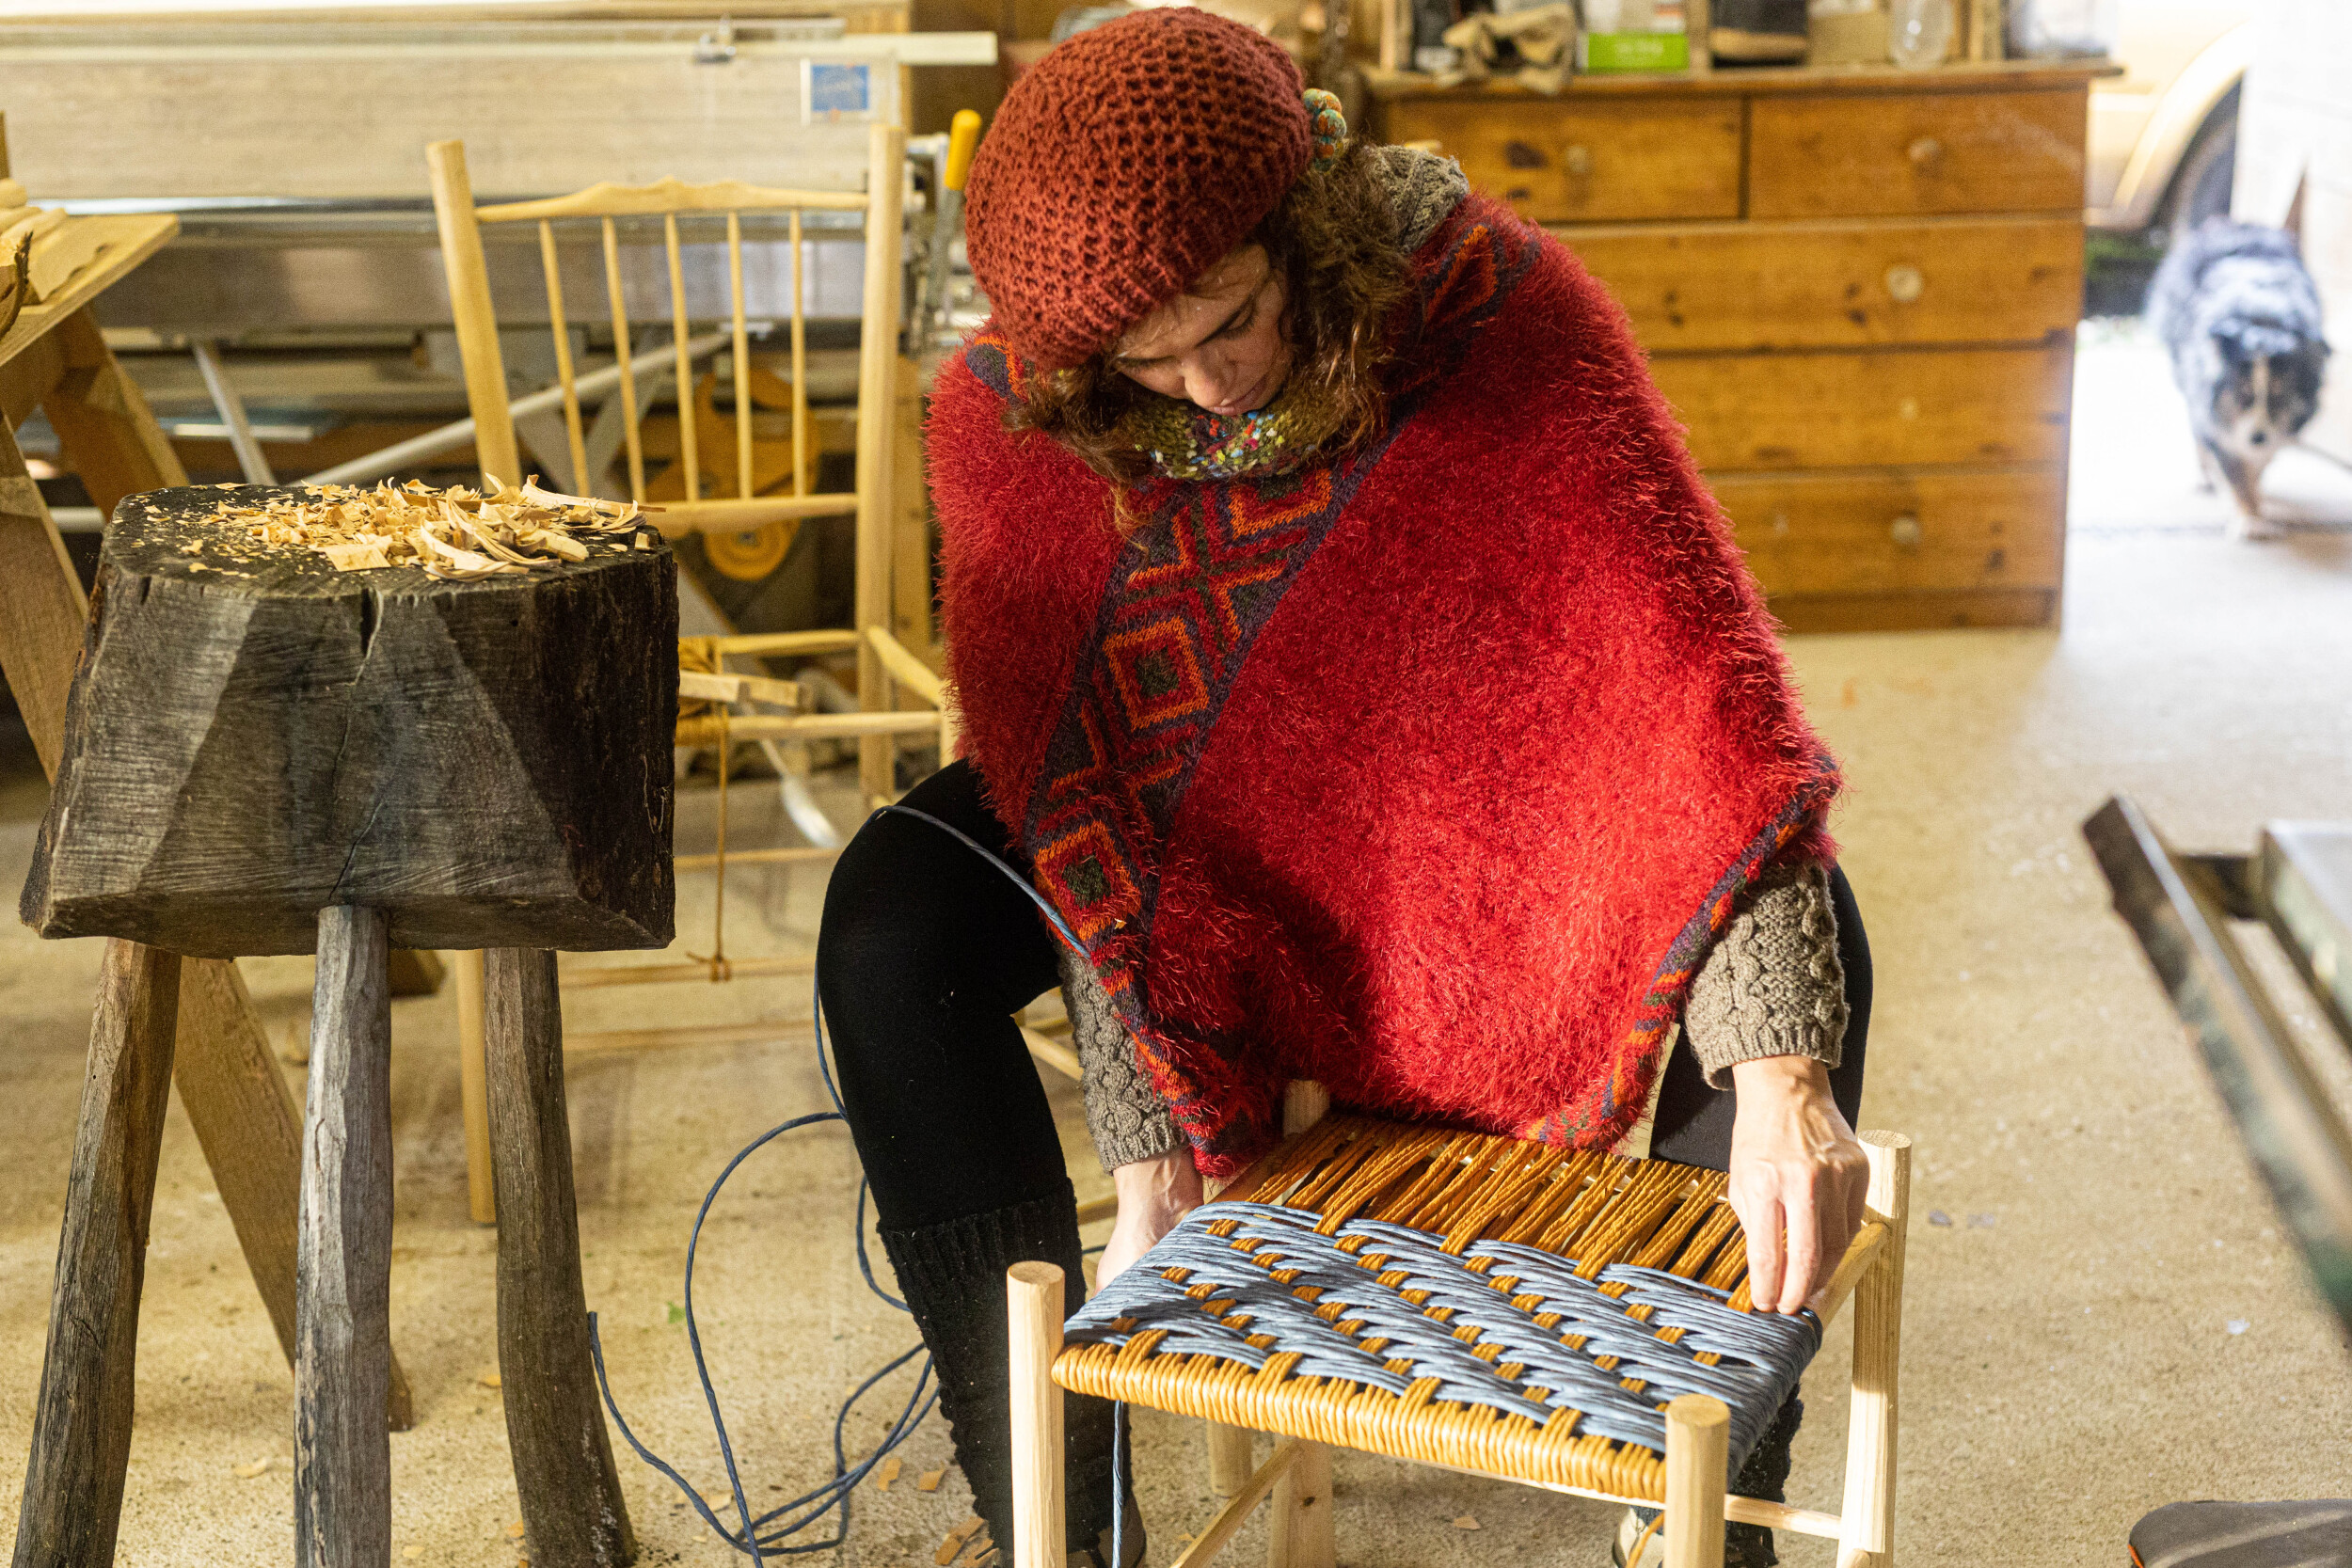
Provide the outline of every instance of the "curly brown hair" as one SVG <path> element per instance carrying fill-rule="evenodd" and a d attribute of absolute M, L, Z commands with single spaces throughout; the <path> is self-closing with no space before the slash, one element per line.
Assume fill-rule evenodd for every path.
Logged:
<path fill-rule="evenodd" d="M 1389 391 L 1384 374 L 1405 350 L 1393 316 L 1412 293 L 1408 258 L 1398 243 L 1393 209 L 1379 178 L 1380 149 L 1352 138 L 1329 166 L 1305 173 L 1244 242 L 1263 247 L 1286 282 L 1280 331 L 1294 352 L 1289 385 L 1315 388 L 1336 420 L 1325 449 L 1337 453 L 1375 438 L 1386 427 Z M 1093 470 L 1122 484 L 1135 484 L 1150 473 L 1149 459 L 1122 435 L 1122 420 L 1140 402 L 1156 396 L 1110 365 L 1106 350 L 1071 370 L 1038 373 L 1005 416 L 1009 429 L 1040 431 L 1073 451 Z"/>

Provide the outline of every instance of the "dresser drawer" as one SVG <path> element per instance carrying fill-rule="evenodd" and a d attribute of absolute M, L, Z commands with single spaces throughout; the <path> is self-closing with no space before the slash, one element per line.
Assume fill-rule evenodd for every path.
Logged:
<path fill-rule="evenodd" d="M 2059 344 L 2036 348 L 1837 351 L 1790 354 L 1662 355 L 1651 358 L 1651 374 L 1687 428 L 1692 453 L 1702 467 L 1712 470 L 1831 468 L 1896 466 L 1974 466 L 2058 463 L 2066 454 L 2072 380 L 2072 350 Z"/>
<path fill-rule="evenodd" d="M 1990 218 L 1972 220 L 1815 222 L 1568 229 L 1556 232 L 1622 301 L 1641 343 L 1650 352 L 1859 347 L 1890 344 L 2038 342 L 2072 335 L 2082 298 L 2083 229 L 2078 218 Z"/>
<path fill-rule="evenodd" d="M 2087 93 L 2079 87 L 2060 90 L 1756 98 L 1751 108 L 1748 214 L 1759 218 L 2080 211 L 2084 205 Z"/>
<path fill-rule="evenodd" d="M 1854 475 L 1711 475 L 1708 482 L 1730 516 L 1752 570 L 1769 596 L 1936 590 L 2052 589 L 2060 581 L 2065 495 L 2061 470 L 2051 468 L 2022 472 L 1920 475 L 1892 472 Z"/>
<path fill-rule="evenodd" d="M 1523 217 L 1539 222 L 1736 217 L 1740 214 L 1742 105 L 1737 97 L 1677 103 L 1651 102 L 1579 103 L 1520 101 L 1405 101 L 1390 105 L 1385 123 L 1389 141 L 1435 140 L 1445 154 L 1458 159 L 1473 189 L 1507 200 Z"/>

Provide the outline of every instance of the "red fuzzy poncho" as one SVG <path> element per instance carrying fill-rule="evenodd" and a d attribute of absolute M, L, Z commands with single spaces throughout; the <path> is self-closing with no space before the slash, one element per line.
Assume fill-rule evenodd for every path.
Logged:
<path fill-rule="evenodd" d="M 1614 304 L 1565 249 L 1496 203 L 1465 200 L 1414 257 L 1426 319 L 1385 437 L 1333 463 L 1262 482 L 1146 484 L 1127 503 L 1146 523 L 1125 540 L 1114 531 L 1111 485 L 1045 436 L 1003 426 L 1026 372 L 1000 338 L 983 330 L 938 380 L 929 429 L 930 481 L 945 541 L 945 632 L 970 757 L 1045 894 L 1080 937 L 1206 1174 L 1231 1174 L 1269 1143 L 1283 1082 L 1312 1077 L 1346 1105 L 1582 1145 L 1611 1144 L 1639 1117 L 1688 979 L 1745 882 L 1785 847 L 1822 855 L 1835 766 L 1802 717 L 1759 596 Z"/>

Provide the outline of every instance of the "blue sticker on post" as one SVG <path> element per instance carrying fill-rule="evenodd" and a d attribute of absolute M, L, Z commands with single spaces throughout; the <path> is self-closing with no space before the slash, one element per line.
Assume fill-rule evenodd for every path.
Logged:
<path fill-rule="evenodd" d="M 806 61 L 804 82 L 809 118 L 835 119 L 852 116 L 864 117 L 872 114 L 870 65 L 866 62 L 832 62 Z"/>

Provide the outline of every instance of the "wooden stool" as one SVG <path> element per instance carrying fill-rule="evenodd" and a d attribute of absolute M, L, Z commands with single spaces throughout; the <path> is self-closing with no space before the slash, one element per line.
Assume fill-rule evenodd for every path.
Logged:
<path fill-rule="evenodd" d="M 16 1564 L 103 1563 L 111 1553 L 130 1432 L 131 1369 L 144 1243 L 171 1047 L 179 958 L 317 952 L 298 1252 L 295 1477 L 297 1562 L 373 1568 L 389 1563 L 388 1307 L 392 1212 L 387 956 L 389 947 L 485 949 L 490 1114 L 500 1202 L 499 1342 L 508 1429 L 532 1560 L 545 1568 L 627 1562 L 635 1551 L 592 1377 L 573 1202 L 553 952 L 664 946 L 673 929 L 671 759 L 676 625 L 674 562 L 651 531 L 595 536 L 581 560 L 469 581 L 436 580 L 416 566 L 342 573 L 310 546 L 256 547 L 247 523 L 215 518 L 222 491 L 181 488 L 128 499 L 110 523 L 67 717 L 64 753 L 24 898 L 24 917 L 44 936 L 109 936 L 86 1096 L 107 1100 L 109 1136 L 77 1145 Z M 247 506 L 280 493 L 246 488 L 234 499 Z"/>
<path fill-rule="evenodd" d="M 1271 1568 L 1331 1568 L 1330 1448 L 1353 1449 L 1604 1500 L 1661 1507 L 1668 1568 L 1720 1568 L 1725 1518 L 1840 1540 L 1840 1568 L 1884 1568 L 1891 1562 L 1896 1391 L 1909 1143 L 1895 1133 L 1863 1134 L 1871 1168 L 1867 1220 L 1812 1316 L 1749 1313 L 1744 1243 L 1720 1172 L 1472 1134 L 1335 1116 L 1291 1138 L 1064 1324 L 1061 1271 L 1037 1262 L 1009 1270 L 1016 1568 L 1063 1568 L 1061 1388 L 1288 1436 L 1177 1560 L 1177 1568 L 1208 1563 L 1269 1495 Z M 1858 1299 L 1845 1504 L 1841 1515 L 1726 1495 L 1728 1483 L 1849 1294 Z"/>

